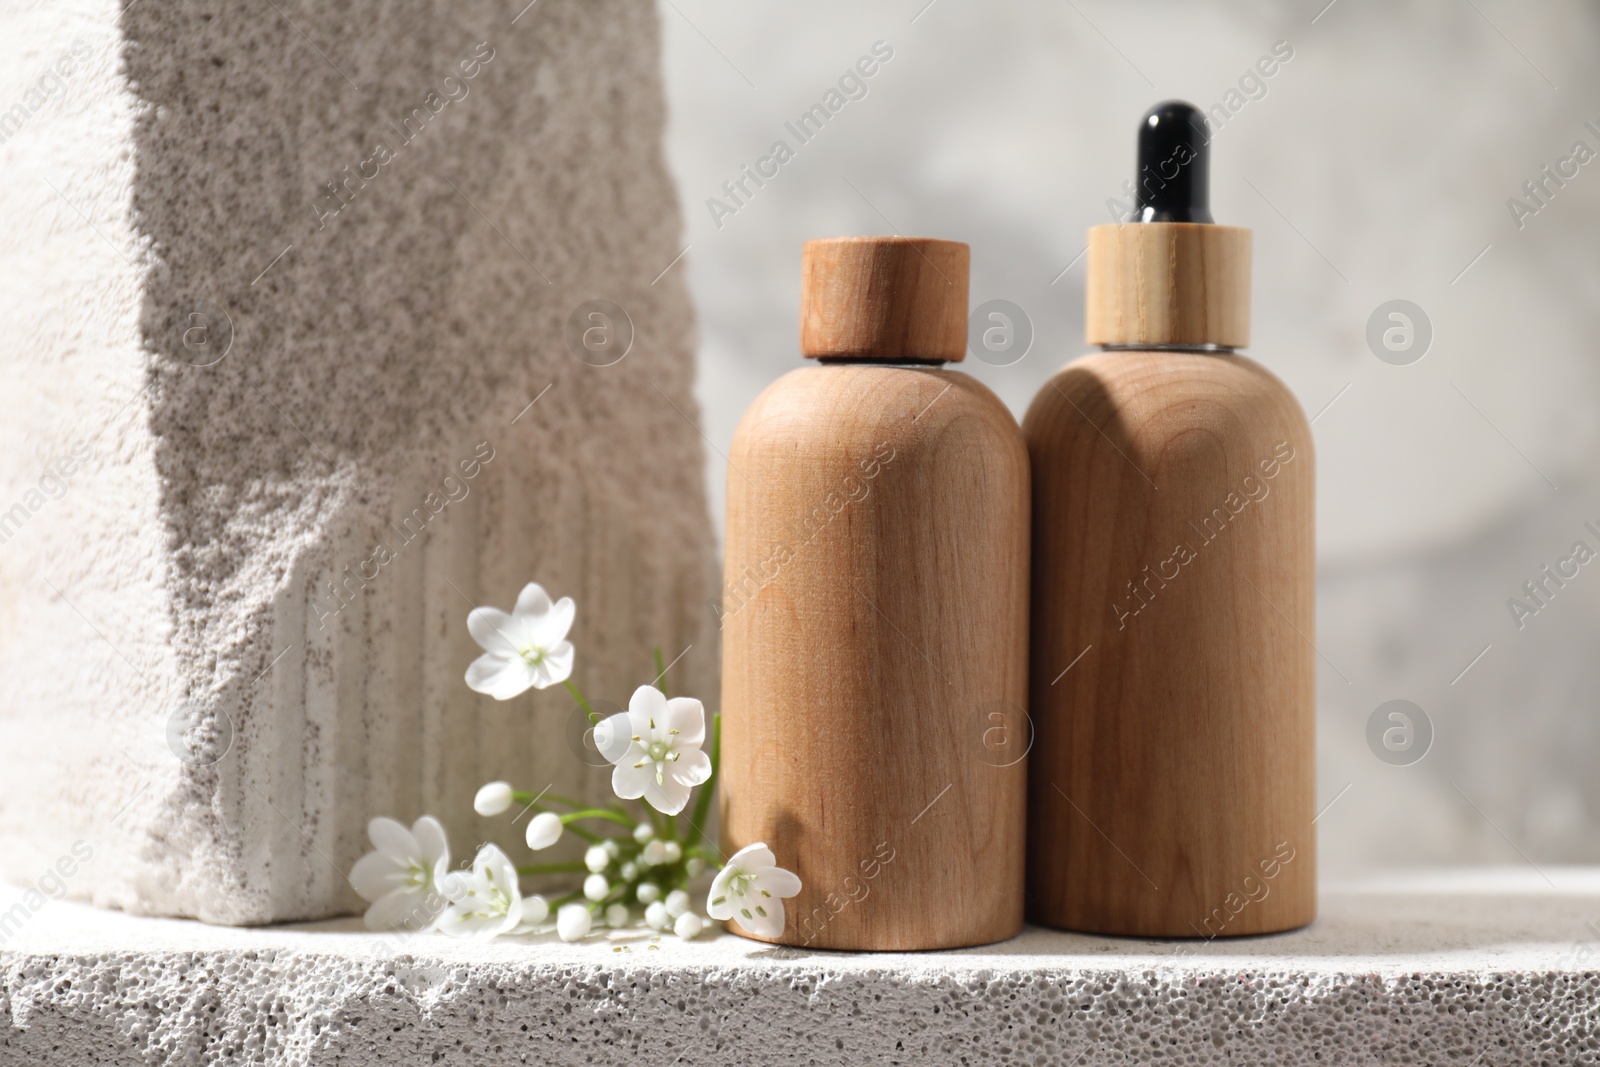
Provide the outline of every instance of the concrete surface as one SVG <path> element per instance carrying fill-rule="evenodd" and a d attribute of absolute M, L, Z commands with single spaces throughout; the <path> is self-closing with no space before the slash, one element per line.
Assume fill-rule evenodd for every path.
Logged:
<path fill-rule="evenodd" d="M 333 6 L 283 0 L 242 9 L 215 1 L 21 0 L 0 13 L 0 404 L 0 874 L 33 881 L 80 845 L 93 853 L 66 881 L 70 895 L 125 909 L 242 924 L 333 915 L 359 904 L 341 876 L 366 848 L 363 827 L 373 815 L 442 817 L 462 853 L 490 828 L 470 810 L 474 789 L 491 778 L 607 796 L 605 769 L 585 769 L 563 742 L 574 705 L 559 687 L 501 704 L 468 692 L 461 675 L 477 653 L 464 624 L 474 604 L 509 606 L 529 579 L 577 600 L 577 679 L 592 698 L 620 701 L 654 674 L 649 649 L 661 644 L 680 689 L 714 699 L 713 548 L 691 386 L 693 318 L 679 271 L 681 217 L 659 146 L 664 122 L 656 10 L 641 0 L 355 2 Z M 564 338 L 575 308 L 597 298 L 620 304 L 633 323 L 633 345 L 619 363 L 579 359 Z M 504 846 L 521 856 L 520 834 L 505 821 Z"/>
<path fill-rule="evenodd" d="M 239 1063 L 452 1064 L 1045 1064 L 1301 1065 L 1318 1064 L 1519 1065 L 1600 1063 L 1600 868 L 1530 870 L 1523 868 L 1422 875 L 1329 888 L 1318 923 L 1295 934 L 1241 941 L 1173 942 L 1115 940 L 1032 929 L 999 946 L 949 953 L 864 955 L 779 949 L 723 935 L 690 943 L 635 935 L 611 944 L 598 936 L 571 946 L 541 937 L 473 946 L 429 934 L 400 939 L 361 932 L 351 920 L 265 929 L 232 929 L 122 915 L 54 901 L 10 923 L 0 914 L 0 1062 L 38 1065 Z"/>

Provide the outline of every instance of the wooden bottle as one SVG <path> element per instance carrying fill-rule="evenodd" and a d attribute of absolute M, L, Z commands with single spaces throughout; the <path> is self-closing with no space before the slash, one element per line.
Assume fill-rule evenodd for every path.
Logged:
<path fill-rule="evenodd" d="M 964 358 L 969 247 L 953 241 L 871 237 L 810 241 L 803 252 L 801 347 L 817 364 L 787 373 L 754 401 L 735 434 L 729 457 L 723 608 L 721 823 L 725 852 L 762 841 L 804 882 L 800 895 L 787 901 L 780 943 L 830 949 L 923 950 L 989 943 L 1017 934 L 1022 922 L 1026 725 L 1029 498 L 1027 455 L 1016 421 L 990 389 L 943 364 Z"/>
<path fill-rule="evenodd" d="M 1176 102 L 1151 111 L 1141 143 L 1141 221 L 1093 228 L 1088 247 L 1087 341 L 1106 350 L 1069 364 L 1042 389 L 1023 421 L 1034 473 L 1034 538 L 1031 696 L 1036 738 L 1030 773 L 1028 912 L 1031 921 L 1080 931 L 1158 937 L 1211 937 L 1283 931 L 1310 923 L 1315 914 L 1314 749 L 1314 459 L 1310 429 L 1295 398 L 1268 369 L 1234 352 L 1249 342 L 1250 232 L 1211 224 L 1205 205 L 1204 126 Z M 1150 169 L 1175 155 L 1185 160 L 1180 174 Z"/>

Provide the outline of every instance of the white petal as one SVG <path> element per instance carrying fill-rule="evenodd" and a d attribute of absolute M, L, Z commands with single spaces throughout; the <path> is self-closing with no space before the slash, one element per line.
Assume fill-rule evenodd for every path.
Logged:
<path fill-rule="evenodd" d="M 635 725 L 635 732 L 648 739 L 649 724 L 653 721 L 658 729 L 665 730 L 667 700 L 660 690 L 651 684 L 637 688 L 630 699 L 629 714 Z"/>
<path fill-rule="evenodd" d="M 547 648 L 537 665 L 530 668 L 530 673 L 533 680 L 531 684 L 538 688 L 543 689 L 563 682 L 572 676 L 574 661 L 574 646 L 569 642 L 563 641 L 553 647 Z"/>
<path fill-rule="evenodd" d="M 399 888 L 385 895 L 373 902 L 364 914 L 364 923 L 368 929 L 377 931 L 403 929 L 408 930 L 419 930 L 428 925 L 433 916 L 426 906 L 426 894 L 407 888 Z"/>
<path fill-rule="evenodd" d="M 708 894 L 707 913 L 711 918 L 721 921 L 725 921 L 733 918 L 735 899 L 727 895 L 724 887 L 720 887 L 714 884 Z"/>
<path fill-rule="evenodd" d="M 776 858 L 765 843 L 757 842 L 738 850 L 727 862 L 723 872 L 719 872 L 719 879 L 724 872 L 735 871 L 753 872 L 759 869 L 776 866 Z"/>
<path fill-rule="evenodd" d="M 612 786 L 615 793 L 620 799 L 637 799 L 645 795 L 646 788 L 654 782 L 654 771 L 650 766 L 636 767 L 631 763 L 624 761 L 613 767 Z"/>
<path fill-rule="evenodd" d="M 643 798 L 653 807 L 664 814 L 677 815 L 684 809 L 690 796 L 691 787 L 680 781 L 671 774 L 665 775 L 663 781 L 658 785 L 652 768 L 642 769 L 649 771 Z"/>
<path fill-rule="evenodd" d="M 375 848 L 390 859 L 403 866 L 409 866 L 421 856 L 421 848 L 409 829 L 394 819 L 385 817 L 376 817 L 368 823 L 368 834 Z"/>
<path fill-rule="evenodd" d="M 775 938 L 782 934 L 785 924 L 784 906 L 778 898 L 760 898 L 752 897 L 746 899 L 735 919 L 742 927 L 752 933 L 762 937 Z M 744 909 L 752 912 L 748 918 L 744 914 Z M 756 912 L 758 906 L 766 915 Z"/>
<path fill-rule="evenodd" d="M 535 684 L 537 680 L 527 663 L 520 658 L 506 659 L 494 654 L 486 654 L 473 661 L 466 673 L 466 684 L 473 690 L 501 700 L 509 700 L 519 695 Z"/>
<path fill-rule="evenodd" d="M 552 606 L 549 596 L 540 584 L 529 582 L 519 595 L 513 610 L 515 616 L 537 618 L 545 615 L 551 611 Z"/>
<path fill-rule="evenodd" d="M 680 745 L 699 747 L 705 741 L 705 723 L 704 706 L 700 700 L 686 697 L 675 697 L 666 702 L 664 721 L 667 728 L 677 730 L 676 742 Z"/>
<path fill-rule="evenodd" d="M 708 755 L 699 749 L 679 750 L 679 758 L 668 765 L 668 777 L 687 787 L 697 786 L 705 782 L 710 778 L 713 768 Z"/>
<path fill-rule="evenodd" d="M 520 896 L 518 889 L 518 877 L 515 867 L 503 851 L 493 844 L 485 844 L 474 858 L 474 868 L 483 872 L 498 889 L 511 895 Z"/>
<path fill-rule="evenodd" d="M 550 647 L 563 642 L 570 630 L 575 616 L 575 604 L 571 597 L 563 597 L 552 606 L 547 613 L 529 620 L 533 637 L 543 647 Z"/>
<path fill-rule="evenodd" d="M 792 872 L 778 867 L 768 867 L 754 871 L 755 883 L 757 887 L 781 898 L 793 897 L 801 891 L 802 883 L 798 876 Z"/>
<path fill-rule="evenodd" d="M 356 891 L 365 901 L 374 902 L 403 884 L 406 869 L 382 853 L 374 851 L 363 855 L 349 872 L 349 880 Z"/>
<path fill-rule="evenodd" d="M 445 831 L 438 819 L 425 814 L 413 823 L 411 831 L 420 848 L 419 854 L 424 866 L 431 869 L 448 868 L 449 850 Z"/>
<path fill-rule="evenodd" d="M 517 645 L 517 630 L 511 617 L 504 612 L 492 607 L 477 607 L 470 612 L 467 621 L 469 632 L 476 642 L 489 653 L 505 657 L 516 657 L 519 652 Z"/>
<path fill-rule="evenodd" d="M 593 733 L 596 748 L 605 759 L 614 764 L 621 762 L 628 755 L 634 746 L 631 740 L 632 730 L 631 718 L 627 712 L 619 712 L 608 717 L 595 725 Z"/>

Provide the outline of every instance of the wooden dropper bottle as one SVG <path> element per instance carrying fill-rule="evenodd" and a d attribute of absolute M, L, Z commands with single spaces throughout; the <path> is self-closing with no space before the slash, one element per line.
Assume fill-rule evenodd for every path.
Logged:
<path fill-rule="evenodd" d="M 1314 460 L 1310 429 L 1292 393 L 1264 367 L 1240 355 L 1249 331 L 1250 231 L 1212 224 L 1207 204 L 1207 130 L 1196 108 L 1174 101 L 1148 112 L 1140 132 L 1138 189 L 1134 221 L 1090 229 L 1086 341 L 1103 349 L 1064 368 L 1042 389 L 1024 420 L 1034 484 L 1032 706 L 1037 735 L 1030 774 L 1028 913 L 1032 921 L 1081 931 L 1159 937 L 1212 937 L 1288 930 L 1312 921 L 1315 909 L 1314 766 Z"/>
<path fill-rule="evenodd" d="M 870 237 L 808 241 L 802 256 L 801 348 L 816 365 L 792 371 L 769 387 L 744 415 L 729 452 L 722 621 L 723 675 L 720 792 L 724 853 L 762 841 L 804 882 L 800 895 L 785 902 L 786 926 L 776 942 L 830 949 L 923 950 L 982 944 L 1013 936 L 1022 924 L 1026 727 L 1029 493 L 1026 449 L 1012 414 L 985 385 L 942 365 L 964 358 L 969 247 L 951 241 Z"/>

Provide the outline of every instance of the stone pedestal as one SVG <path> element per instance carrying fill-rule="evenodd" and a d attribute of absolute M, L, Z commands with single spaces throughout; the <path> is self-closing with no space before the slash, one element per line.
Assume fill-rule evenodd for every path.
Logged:
<path fill-rule="evenodd" d="M 54 902 L 15 917 L 10 893 L 0 901 L 0 1061 L 56 1066 L 201 1062 L 497 1065 L 546 1064 L 1142 1064 L 1193 1067 L 1310 1067 L 1329 1064 L 1528 1065 L 1600 1063 L 1600 869 L 1506 870 L 1328 888 L 1318 923 L 1294 934 L 1265 938 L 1175 942 L 1096 938 L 1033 929 L 998 945 L 958 952 L 872 955 L 780 949 L 726 935 L 688 943 L 635 932 L 610 944 L 600 935 L 570 946 L 552 938 L 468 944 L 429 934 L 399 938 L 361 932 L 355 919 L 268 930 L 227 930 L 174 920 L 143 919 Z M 893 907 L 889 888 L 851 907 Z"/>
<path fill-rule="evenodd" d="M 440 815 L 461 851 L 489 833 L 471 811 L 473 789 L 490 778 L 604 794 L 605 770 L 585 768 L 567 747 L 573 702 L 558 688 L 500 704 L 467 691 L 461 676 L 476 652 L 464 624 L 474 604 L 509 606 L 529 579 L 577 600 L 577 681 L 594 697 L 620 701 L 651 676 L 650 645 L 681 659 L 672 682 L 715 703 L 714 554 L 692 394 L 692 318 L 682 281 L 680 216 L 658 145 L 664 120 L 654 7 L 636 0 L 430 0 L 402 7 L 366 0 L 331 6 L 284 0 L 247 10 L 207 0 L 22 0 L 0 13 L 0 277 L 0 680 L 0 874 L 32 882 L 81 841 L 94 852 L 66 881 L 71 896 L 130 910 L 240 925 L 341 914 L 358 904 L 345 879 L 373 815 Z"/>

